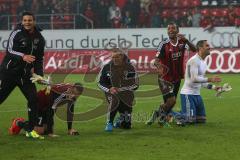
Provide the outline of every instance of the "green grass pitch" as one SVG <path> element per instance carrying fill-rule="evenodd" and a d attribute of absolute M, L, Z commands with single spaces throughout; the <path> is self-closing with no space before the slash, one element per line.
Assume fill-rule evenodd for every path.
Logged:
<path fill-rule="evenodd" d="M 162 160 L 166 159 L 177 160 L 238 160 L 240 159 L 239 149 L 240 149 L 240 95 L 239 74 L 220 74 L 224 81 L 220 84 L 227 82 L 234 88 L 231 92 L 223 94 L 221 98 L 216 98 L 213 91 L 202 89 L 202 95 L 205 103 L 207 116 L 207 123 L 203 125 L 180 127 L 173 126 L 173 128 L 161 128 L 156 124 L 150 126 L 146 126 L 143 121 L 149 116 L 151 111 L 157 107 L 162 100 L 160 96 L 154 96 L 146 98 L 136 96 L 136 103 L 134 107 L 134 117 L 133 128 L 130 130 L 122 130 L 116 129 L 111 133 L 104 132 L 106 118 L 106 114 L 89 121 L 74 123 L 73 127 L 80 132 L 80 136 L 68 136 L 66 123 L 55 117 L 55 133 L 61 136 L 57 138 L 50 138 L 46 137 L 45 140 L 39 140 L 29 139 L 24 136 L 23 132 L 17 136 L 12 136 L 8 135 L 8 129 L 12 118 L 17 117 L 26 117 L 26 101 L 20 92 L 17 88 L 0 107 L 0 160 L 6 159 L 23 160 L 97 160 L 101 159 L 106 160 L 147 160 Z M 99 92 L 91 93 L 92 96 L 82 96 L 78 98 L 76 112 L 85 112 L 95 108 L 102 100 L 96 98 L 98 93 L 103 93 Z M 98 90 L 95 82 L 88 81 L 84 80 L 82 75 L 71 75 L 66 78 L 65 82 L 73 82 L 80 81 L 86 87 Z M 140 79 L 141 83 L 155 82 L 151 85 L 140 86 L 139 90 L 143 92 L 157 87 L 155 75 L 149 75 Z M 180 106 L 179 97 L 174 110 L 179 110 Z M 42 86 L 37 87 L 42 88 Z"/>

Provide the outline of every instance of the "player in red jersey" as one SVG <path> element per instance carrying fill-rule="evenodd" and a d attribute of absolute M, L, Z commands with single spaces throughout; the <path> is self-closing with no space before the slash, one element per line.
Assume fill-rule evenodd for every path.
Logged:
<path fill-rule="evenodd" d="M 181 81 L 184 75 L 184 56 L 185 50 L 189 47 L 191 51 L 196 52 L 196 47 L 183 36 L 184 35 L 179 34 L 179 30 L 178 26 L 174 23 L 168 23 L 167 31 L 169 38 L 160 42 L 157 52 L 155 60 L 155 66 L 157 67 L 158 75 L 158 81 L 159 87 L 163 95 L 164 103 L 160 105 L 159 110 L 154 111 L 153 115 L 146 123 L 150 126 L 159 116 L 160 120 L 160 124 L 168 125 L 166 117 L 172 109 L 176 102 L 176 99 Z"/>
<path fill-rule="evenodd" d="M 52 85 L 50 92 L 48 94 L 46 88 L 43 90 L 38 91 L 37 96 L 38 118 L 38 122 L 34 129 L 40 134 L 46 134 L 52 137 L 57 136 L 53 134 L 53 128 L 54 120 L 53 118 L 55 109 L 60 105 L 62 105 L 66 102 L 67 110 L 67 116 L 68 134 L 72 135 L 76 135 L 79 134 L 76 130 L 72 128 L 72 124 L 74 108 L 74 104 L 79 95 L 82 93 L 83 89 L 82 85 L 79 83 L 71 84 L 65 83 L 60 84 Z M 19 133 L 21 129 L 26 127 L 28 122 L 26 121 L 22 118 L 17 118 L 13 120 L 12 125 L 9 130 L 10 134 L 17 134 Z"/>

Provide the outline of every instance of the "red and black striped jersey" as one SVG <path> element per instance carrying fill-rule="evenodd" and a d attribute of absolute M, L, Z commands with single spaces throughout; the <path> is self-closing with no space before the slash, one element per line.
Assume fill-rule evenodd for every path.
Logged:
<path fill-rule="evenodd" d="M 54 93 L 60 94 L 65 93 L 68 89 L 73 87 L 75 85 L 68 83 L 59 83 L 61 84 L 56 84 L 51 87 L 51 92 L 56 92 Z"/>
<path fill-rule="evenodd" d="M 51 107 L 55 104 L 53 103 L 57 103 L 62 100 L 66 98 L 66 94 L 68 89 L 74 86 L 73 85 L 73 84 L 66 83 L 62 83 L 60 84 L 56 84 L 51 87 L 51 90 L 49 94 L 46 94 L 46 88 L 42 90 L 38 91 L 37 96 L 37 105 L 38 109 L 43 111 L 50 107 Z"/>
<path fill-rule="evenodd" d="M 178 43 L 174 44 L 169 40 L 171 39 L 167 39 L 160 42 L 157 52 L 156 57 L 160 60 L 160 64 L 162 64 L 164 69 L 164 73 L 162 77 L 160 77 L 169 82 L 176 82 L 180 80 L 184 77 L 184 55 L 186 47 L 186 43 L 183 41 L 179 39 L 177 39 L 177 42 Z"/>

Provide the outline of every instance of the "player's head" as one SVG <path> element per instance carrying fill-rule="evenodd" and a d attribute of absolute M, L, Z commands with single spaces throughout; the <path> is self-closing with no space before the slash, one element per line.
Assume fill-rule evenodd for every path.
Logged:
<path fill-rule="evenodd" d="M 114 65 L 119 66 L 123 64 L 125 56 L 123 52 L 122 54 L 122 51 L 118 48 L 113 48 L 111 51 L 112 57 L 112 61 Z"/>
<path fill-rule="evenodd" d="M 24 28 L 28 31 L 33 31 L 33 30 L 35 26 L 35 17 L 33 13 L 29 12 L 23 12 L 22 15 L 22 24 Z"/>
<path fill-rule="evenodd" d="M 73 87 L 73 92 L 77 95 L 78 95 L 82 94 L 83 90 L 83 85 L 80 83 L 75 83 Z"/>
<path fill-rule="evenodd" d="M 196 47 L 199 54 L 202 58 L 204 58 L 209 55 L 210 55 L 210 46 L 208 42 L 206 41 L 208 40 L 201 40 L 197 42 Z"/>
<path fill-rule="evenodd" d="M 167 27 L 167 32 L 170 39 L 172 39 L 176 38 L 178 33 L 179 33 L 179 28 L 177 24 L 173 22 L 170 22 Z"/>
<path fill-rule="evenodd" d="M 81 95 L 83 91 L 83 87 L 81 83 L 75 83 L 70 89 L 69 87 L 68 94 L 68 98 L 74 99 L 74 100 L 80 96 Z"/>

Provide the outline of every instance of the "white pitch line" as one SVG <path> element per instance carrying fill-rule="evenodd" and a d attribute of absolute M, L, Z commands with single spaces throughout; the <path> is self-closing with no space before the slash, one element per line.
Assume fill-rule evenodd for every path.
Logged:
<path fill-rule="evenodd" d="M 28 110 L 9 110 L 1 111 L 0 109 L 0 113 L 4 113 L 13 112 L 26 112 Z"/>

